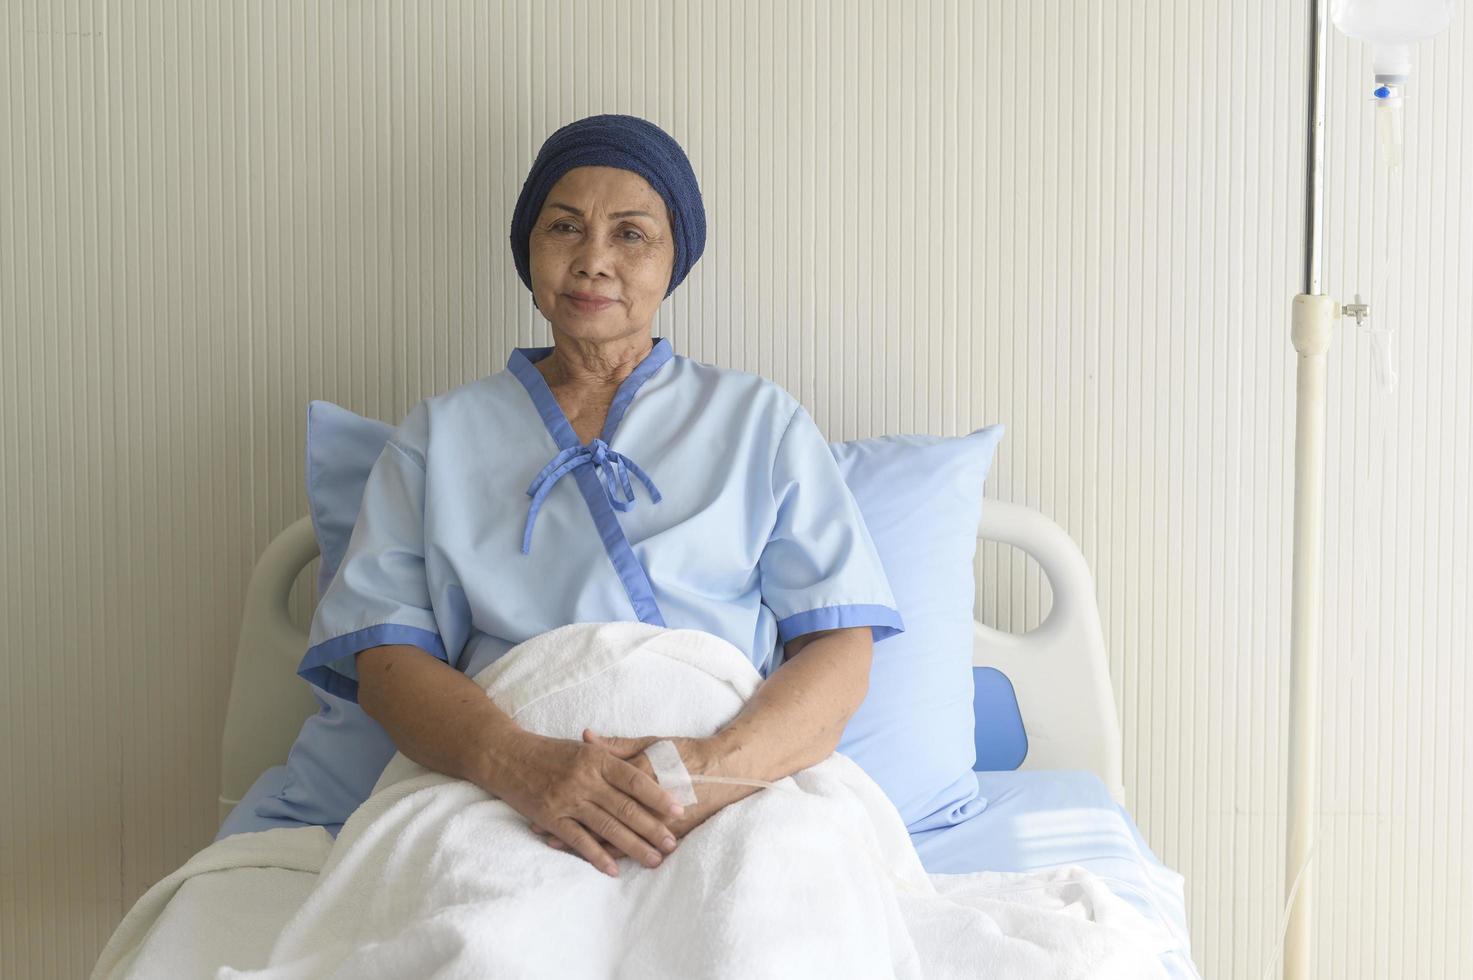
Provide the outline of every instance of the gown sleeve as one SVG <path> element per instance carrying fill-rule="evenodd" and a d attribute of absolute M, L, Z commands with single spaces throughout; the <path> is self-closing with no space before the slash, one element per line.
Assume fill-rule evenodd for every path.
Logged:
<path fill-rule="evenodd" d="M 449 660 L 434 613 L 426 570 L 424 537 L 425 469 L 421 437 L 423 403 L 419 404 L 392 435 L 373 466 L 365 486 L 360 510 L 338 572 L 320 599 L 311 624 L 308 649 L 298 669 L 298 675 L 331 694 L 356 702 L 358 687 L 354 655 L 363 650 L 390 643 L 417 646 L 444 662 Z"/>
<path fill-rule="evenodd" d="M 772 491 L 777 517 L 758 562 L 762 599 L 776 617 L 779 642 L 784 643 L 809 632 L 870 625 L 875 643 L 905 630 L 876 548 L 853 495 L 844 480 L 826 440 L 805 408 L 798 406 L 779 442 L 772 473 Z"/>

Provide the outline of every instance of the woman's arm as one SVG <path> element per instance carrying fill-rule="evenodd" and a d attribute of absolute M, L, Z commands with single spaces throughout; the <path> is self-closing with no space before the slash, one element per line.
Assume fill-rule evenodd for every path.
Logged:
<path fill-rule="evenodd" d="M 358 695 L 360 707 L 388 731 L 395 745 L 406 756 L 432 770 L 472 782 L 492 792 L 515 757 L 516 738 L 526 733 L 467 676 L 412 645 L 387 645 L 364 650 L 355 658 L 359 679 Z"/>
<path fill-rule="evenodd" d="M 845 726 L 867 694 L 873 647 L 871 627 L 863 626 L 810 633 L 787 642 L 785 662 L 769 676 L 730 724 L 708 739 L 706 765 L 710 774 L 774 781 L 824 760 L 837 748 Z"/>

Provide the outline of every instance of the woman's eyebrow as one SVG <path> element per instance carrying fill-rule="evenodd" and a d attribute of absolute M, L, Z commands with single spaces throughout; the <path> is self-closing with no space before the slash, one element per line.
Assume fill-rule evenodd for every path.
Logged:
<path fill-rule="evenodd" d="M 648 212 L 640 210 L 629 210 L 610 214 L 609 217 L 616 218 L 630 216 L 641 216 L 653 218 L 653 216 Z M 550 202 L 548 206 L 562 208 L 580 217 L 584 217 L 584 211 L 565 204 L 556 202 Z"/>

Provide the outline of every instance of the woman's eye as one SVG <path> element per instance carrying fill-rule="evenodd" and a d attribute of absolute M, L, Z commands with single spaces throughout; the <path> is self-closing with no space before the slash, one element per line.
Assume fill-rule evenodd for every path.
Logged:
<path fill-rule="evenodd" d="M 623 230 L 620 234 L 625 240 L 630 242 L 644 240 L 645 236 L 638 229 L 628 228 Z M 575 233 L 578 231 L 578 227 L 566 221 L 559 221 L 552 225 L 550 230 L 556 232 L 568 231 Z"/>

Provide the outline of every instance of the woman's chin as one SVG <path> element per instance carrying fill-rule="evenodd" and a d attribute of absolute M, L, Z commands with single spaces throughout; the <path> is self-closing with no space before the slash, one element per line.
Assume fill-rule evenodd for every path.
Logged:
<path fill-rule="evenodd" d="M 560 315 L 555 318 L 550 318 L 549 322 L 559 333 L 568 338 L 586 343 L 601 343 L 618 341 L 626 337 L 629 325 L 625 320 L 607 314 L 587 315 L 568 314 L 564 311 L 559 311 Z"/>

